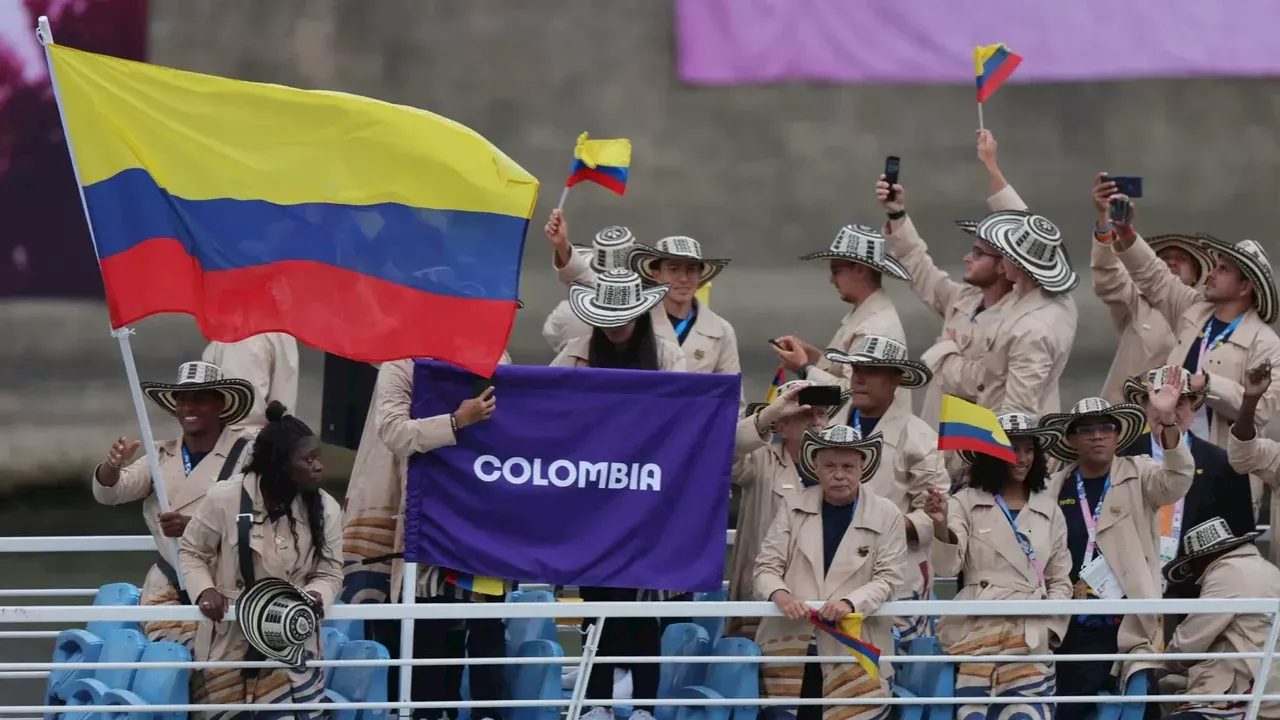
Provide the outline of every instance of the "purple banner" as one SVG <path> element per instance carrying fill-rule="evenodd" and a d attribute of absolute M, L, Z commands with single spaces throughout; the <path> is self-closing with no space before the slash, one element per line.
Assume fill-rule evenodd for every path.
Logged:
<path fill-rule="evenodd" d="M 1073 0 L 1069 2 L 1028 2 L 1024 0 L 950 0 L 946 2 L 907 2 L 892 0 L 677 0 L 677 47 L 680 78 L 690 83 L 714 85 L 799 81 L 911 83 L 974 83 L 972 53 L 975 46 L 1004 43 L 1025 59 L 1010 82 L 1137 79 L 1155 77 L 1222 76 L 1267 76 L 1280 74 L 1280 46 L 1272 29 L 1280 26 L 1280 3 L 1273 0 L 1235 0 L 1226 4 L 1189 0 Z"/>
<path fill-rule="evenodd" d="M 736 375 L 560 368 L 500 365 L 493 379 L 497 408 L 490 420 L 460 430 L 458 445 L 411 457 L 406 494 L 405 560 L 441 566 L 468 574 L 556 584 L 705 592 L 722 587 L 733 447 L 741 379 Z M 465 398 L 473 396 L 475 375 L 443 363 L 419 360 L 415 369 L 412 417 L 423 418 L 453 412 Z"/>

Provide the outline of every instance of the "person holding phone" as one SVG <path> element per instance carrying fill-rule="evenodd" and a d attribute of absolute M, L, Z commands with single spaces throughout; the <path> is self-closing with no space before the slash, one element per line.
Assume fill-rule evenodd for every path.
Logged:
<path fill-rule="evenodd" d="M 1097 217 L 1091 251 L 1092 286 L 1095 294 L 1107 307 L 1119 337 L 1116 353 L 1099 395 L 1111 403 L 1123 402 L 1122 388 L 1127 378 L 1145 373 L 1148 369 L 1164 364 L 1177 339 L 1167 319 L 1142 293 L 1109 245 L 1103 242 L 1111 228 L 1110 216 L 1113 209 L 1109 198 L 1117 194 L 1116 183 L 1105 173 L 1100 173 L 1093 182 L 1093 200 Z M 1174 277 L 1187 287 L 1197 287 L 1206 280 L 1214 261 L 1197 235 L 1191 234 L 1167 234 L 1149 238 L 1148 245 Z"/>

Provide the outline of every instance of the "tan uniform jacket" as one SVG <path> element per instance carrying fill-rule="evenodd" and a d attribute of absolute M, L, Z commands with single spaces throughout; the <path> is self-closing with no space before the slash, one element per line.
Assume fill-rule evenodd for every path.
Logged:
<path fill-rule="evenodd" d="M 1176 340 L 1168 321 L 1141 293 L 1110 246 L 1099 242 L 1095 238 L 1092 242 L 1091 263 L 1093 288 L 1096 295 L 1107 307 L 1119 336 L 1116 353 L 1105 380 L 1100 396 L 1112 404 L 1123 403 L 1122 387 L 1125 379 L 1142 374 L 1157 366 L 1164 365 Z"/>
<path fill-rule="evenodd" d="M 1160 508 L 1184 497 L 1194 477 L 1194 460 L 1186 443 L 1179 443 L 1176 448 L 1163 451 L 1163 458 L 1160 463 L 1147 456 L 1118 456 L 1113 459 L 1110 477 L 1110 488 L 1104 497 L 1097 527 L 1097 549 L 1106 560 L 1128 599 L 1157 599 L 1163 596 L 1160 574 L 1159 539 Z M 1125 615 L 1119 629 L 1118 642 L 1119 652 L 1155 653 L 1159 651 L 1162 637 L 1160 615 Z M 1075 464 L 1052 475 L 1046 492 L 1058 499 L 1064 482 L 1074 483 Z M 1121 678 L 1126 679 L 1135 671 L 1160 666 L 1146 660 L 1123 663 Z M 1073 501 L 1061 507 L 1063 512 L 1080 512 Z M 1118 662 L 1112 674 L 1122 668 Z"/>
<path fill-rule="evenodd" d="M 237 517 L 240 513 L 242 488 L 248 491 L 254 507 L 250 538 L 255 580 L 270 577 L 283 579 L 307 591 L 319 594 L 326 609 L 331 607 L 341 590 L 343 577 L 341 559 L 341 509 L 332 496 L 321 490 L 324 538 L 316 538 L 312 535 L 303 500 L 300 496 L 294 498 L 290 511 L 295 523 L 285 516 L 273 521 L 268 516 L 255 473 L 230 479 L 213 488 L 190 522 L 180 542 L 180 567 L 193 602 L 207 589 L 214 588 L 233 601 L 244 587 L 240 571 Z M 241 660 L 248 646 L 238 623 L 225 621 L 218 623 L 203 622 L 197 632 L 194 655 L 197 660 Z M 318 632 L 308 644 L 319 657 Z M 324 545 L 323 558 L 318 546 L 322 541 Z"/>
<path fill-rule="evenodd" d="M 272 401 L 279 401 L 292 411 L 297 409 L 299 371 L 299 355 L 297 342 L 292 336 L 281 333 L 265 333 L 234 343 L 211 342 L 204 351 L 202 360 L 220 367 L 227 376 L 248 380 L 254 387 L 254 403 L 250 412 L 237 427 L 253 434 L 266 424 L 266 407 Z"/>
<path fill-rule="evenodd" d="M 765 534 L 784 503 L 804 490 L 796 465 L 781 443 L 770 444 L 757 433 L 754 414 L 738 421 L 734 452 L 733 483 L 741 490 L 730 578 L 729 599 L 739 601 L 753 600 L 753 570 Z"/>
<path fill-rule="evenodd" d="M 903 518 L 891 502 L 868 492 L 861 492 L 851 523 L 840 543 L 829 572 L 824 572 L 823 532 L 821 511 L 823 496 L 821 487 L 812 487 L 788 499 L 778 513 L 765 536 L 754 570 L 755 591 L 759 599 L 768 601 L 777 590 L 786 590 L 797 599 L 807 601 L 847 600 L 856 612 L 864 614 L 863 637 L 880 649 L 883 655 L 893 654 L 893 617 L 873 616 L 884 603 L 901 596 L 906 560 L 906 543 Z M 815 628 L 806 620 L 795 621 L 779 616 L 762 618 L 757 636 L 757 644 L 764 646 L 770 639 L 788 636 L 812 636 Z M 817 633 L 818 655 L 844 654 L 843 646 L 826 633 Z M 889 678 L 893 671 L 889 663 L 881 662 L 882 678 Z"/>

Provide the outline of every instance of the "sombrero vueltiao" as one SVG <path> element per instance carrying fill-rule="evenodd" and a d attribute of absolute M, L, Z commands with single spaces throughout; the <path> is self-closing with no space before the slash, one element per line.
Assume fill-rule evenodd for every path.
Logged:
<path fill-rule="evenodd" d="M 1246 239 L 1234 244 L 1204 235 L 1199 236 L 1207 250 L 1220 254 L 1237 266 L 1242 274 L 1254 283 L 1254 306 L 1263 322 L 1269 325 L 1275 322 L 1280 311 L 1280 300 L 1269 260 L 1263 247 L 1255 241 Z"/>
<path fill-rule="evenodd" d="M 922 363 L 908 359 L 905 345 L 888 337 L 873 335 L 865 335 L 858 338 L 849 354 L 833 348 L 825 349 L 824 356 L 832 362 L 850 365 L 854 367 L 889 368 L 898 370 L 902 374 L 901 388 L 914 389 L 926 386 L 932 379 L 932 371 Z"/>
<path fill-rule="evenodd" d="M 574 246 L 574 252 L 583 257 L 597 274 L 602 274 L 610 270 L 627 267 L 630 254 L 637 245 L 631 230 L 623 226 L 609 226 L 597 232 L 590 247 Z"/>
<path fill-rule="evenodd" d="M 803 387 L 816 386 L 817 384 L 813 382 L 804 380 L 793 380 L 778 386 L 778 395 L 796 387 Z M 841 401 L 839 405 L 833 406 L 829 406 L 827 414 L 829 419 L 835 418 L 841 408 L 847 401 L 850 394 L 847 390 L 841 392 Z M 756 402 L 746 404 L 744 416 L 748 417 L 762 410 L 770 404 L 766 402 Z"/>
<path fill-rule="evenodd" d="M 218 366 L 208 363 L 196 361 L 182 364 L 179 368 L 177 383 L 140 382 L 139 387 L 145 395 L 168 413 L 176 416 L 177 412 L 174 392 L 210 391 L 220 393 L 224 399 L 223 408 L 218 420 L 226 425 L 233 425 L 247 416 L 253 406 L 254 392 L 252 384 L 242 379 L 228 378 Z"/>
<path fill-rule="evenodd" d="M 1075 462 L 1078 458 L 1077 452 L 1069 446 L 1065 438 L 1068 428 L 1073 422 L 1085 418 L 1108 417 L 1116 421 L 1119 426 L 1118 432 L 1117 453 L 1123 450 L 1137 440 L 1143 433 L 1146 426 L 1146 413 L 1141 406 L 1129 403 L 1110 405 L 1104 399 L 1097 397 L 1088 397 L 1077 402 L 1068 413 L 1058 413 L 1045 415 L 1041 420 L 1040 427 L 1060 428 L 1063 433 L 1063 440 L 1050 447 L 1049 454 L 1069 464 Z"/>
<path fill-rule="evenodd" d="M 1141 405 L 1145 402 L 1152 388 L 1158 388 L 1164 385 L 1169 372 L 1175 369 L 1182 369 L 1167 365 L 1152 369 L 1140 377 L 1132 376 L 1126 378 L 1122 386 L 1122 395 L 1126 403 Z M 1190 380 L 1191 374 L 1184 372 L 1182 376 L 1182 383 L 1181 394 L 1189 398 L 1192 403 L 1193 409 L 1197 410 L 1207 401 L 1208 391 L 1207 386 L 1196 393 L 1190 390 Z"/>
<path fill-rule="evenodd" d="M 1211 555 L 1228 551 L 1251 542 L 1263 534 L 1259 531 L 1254 531 L 1238 537 L 1233 534 L 1227 522 L 1218 516 L 1187 530 L 1183 537 L 1183 545 L 1184 555 L 1168 563 L 1162 570 L 1163 578 L 1172 583 L 1181 583 L 1194 579 L 1191 564 L 1198 559 Z"/>
<path fill-rule="evenodd" d="M 1011 261 L 1048 293 L 1066 293 L 1078 286 L 1079 278 L 1071 267 L 1070 259 L 1062 242 L 1062 233 L 1054 224 L 1044 217 L 1023 211 L 1006 210 L 992 213 L 979 222 L 957 221 L 958 225 L 967 232 L 990 244 L 1004 257 Z"/>
<path fill-rule="evenodd" d="M 570 286 L 568 299 L 571 310 L 576 317 L 591 327 L 607 328 L 625 325 L 648 312 L 660 302 L 669 289 L 669 285 L 658 285 L 651 287 L 644 287 L 639 276 L 633 271 L 626 269 L 614 269 L 598 276 L 595 287 L 579 283 Z"/>
<path fill-rule="evenodd" d="M 700 243 L 692 238 L 681 236 L 664 237 L 652 248 L 638 243 L 629 258 L 630 267 L 647 283 L 653 284 L 658 282 L 654 276 L 657 263 L 663 260 L 686 260 L 700 263 L 701 275 L 698 283 L 699 287 L 704 286 L 725 269 L 731 260 L 725 259 L 703 259 Z"/>
<path fill-rule="evenodd" d="M 888 254 L 884 237 L 873 228 L 858 224 L 843 226 L 827 250 L 802 256 L 800 260 L 827 259 L 840 259 L 864 265 L 896 279 L 910 281 L 910 274 L 902 264 Z"/>
<path fill-rule="evenodd" d="M 880 463 L 882 447 L 882 438 L 880 433 L 873 433 L 870 437 L 863 439 L 858 429 L 845 425 L 833 425 L 817 433 L 810 429 L 806 430 L 799 455 L 798 470 L 803 477 L 811 481 L 817 481 L 816 456 L 823 449 L 856 449 L 863 456 L 862 480 L 873 477 Z"/>
<path fill-rule="evenodd" d="M 1030 438 L 1038 444 L 1043 452 L 1047 453 L 1056 445 L 1063 441 L 1063 432 L 1062 428 L 1038 426 L 1034 423 L 1031 417 L 1024 413 L 1014 412 L 998 416 L 997 420 L 1006 435 L 1012 440 L 1020 437 L 1025 438 Z M 958 455 L 967 463 L 972 464 L 977 454 L 969 450 L 959 450 Z"/>
<path fill-rule="evenodd" d="M 1190 256 L 1197 269 L 1197 285 L 1203 283 L 1214 264 L 1212 254 L 1204 247 L 1204 238 L 1210 238 L 1221 243 L 1208 235 L 1161 234 L 1146 239 L 1148 246 L 1157 254 L 1167 249 L 1177 249 Z"/>
<path fill-rule="evenodd" d="M 304 663 L 306 649 L 305 643 L 319 631 L 320 617 L 312 598 L 295 585 L 279 578 L 262 578 L 244 590 L 236 603 L 236 618 L 249 644 L 267 659 L 282 662 L 295 669 Z"/>

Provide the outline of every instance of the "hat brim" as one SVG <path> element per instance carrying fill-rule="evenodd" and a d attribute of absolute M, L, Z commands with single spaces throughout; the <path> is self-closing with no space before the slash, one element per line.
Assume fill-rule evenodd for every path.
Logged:
<path fill-rule="evenodd" d="M 1078 461 L 1078 453 L 1070 447 L 1066 439 L 1067 429 L 1071 423 L 1084 418 L 1097 417 L 1109 417 L 1115 419 L 1120 426 L 1118 434 L 1117 453 L 1122 451 L 1138 439 L 1143 433 L 1146 426 L 1146 413 L 1141 406 L 1130 403 L 1122 403 L 1110 407 L 1105 410 L 1078 414 L 1068 413 L 1058 413 L 1045 415 L 1040 422 L 1040 427 L 1058 428 L 1062 433 L 1062 439 L 1048 449 L 1050 455 L 1068 464 Z"/>
<path fill-rule="evenodd" d="M 248 643 L 268 660 L 275 660 L 295 668 L 301 666 L 305 660 L 306 642 L 284 649 L 274 647 L 266 642 L 263 632 L 264 613 L 274 600 L 284 597 L 296 600 L 301 612 L 311 612 L 313 631 L 308 640 L 318 631 L 320 618 L 313 608 L 311 601 L 304 592 L 289 582 L 276 578 L 262 578 L 243 591 L 236 603 L 236 617 Z"/>
<path fill-rule="evenodd" d="M 862 482 L 866 482 L 875 475 L 881 460 L 882 448 L 882 437 L 879 431 L 860 441 L 849 443 L 830 443 L 810 428 L 805 433 L 798 459 L 797 467 L 802 477 L 814 482 L 819 481 L 816 469 L 816 454 L 825 449 L 849 449 L 859 451 L 863 458 Z"/>
<path fill-rule="evenodd" d="M 1142 405 L 1148 396 L 1150 391 L 1145 382 L 1133 377 L 1126 377 L 1122 385 L 1122 396 L 1125 403 Z M 1199 410 L 1207 400 L 1208 393 L 1207 388 L 1197 392 L 1184 392 L 1181 396 L 1191 398 L 1193 410 Z"/>
<path fill-rule="evenodd" d="M 151 382 L 140 382 L 139 387 L 146 396 L 166 412 L 176 417 L 177 411 L 174 393 L 181 392 L 212 391 L 220 393 L 223 398 L 223 409 L 219 415 L 219 421 L 225 425 L 233 425 L 243 419 L 250 413 L 254 400 L 254 388 L 248 381 L 236 378 L 225 378 L 216 382 L 175 384 Z"/>
<path fill-rule="evenodd" d="M 922 363 L 910 360 L 893 361 L 883 360 L 862 355 L 845 353 L 837 349 L 829 348 L 824 351 L 824 357 L 833 362 L 854 366 L 870 368 L 886 368 L 899 370 L 902 375 L 900 387 L 908 389 L 916 389 L 924 387 L 933 379 L 932 371 Z"/>
<path fill-rule="evenodd" d="M 843 260 L 863 265 L 899 280 L 910 282 L 911 278 L 909 273 L 905 267 L 893 257 L 885 255 L 882 263 L 878 264 L 861 257 L 845 253 L 840 253 L 827 250 L 801 256 L 799 260 L 836 259 Z"/>
<path fill-rule="evenodd" d="M 957 225 L 970 234 L 988 243 L 1004 258 L 1012 262 L 1046 292 L 1057 294 L 1071 291 L 1079 285 L 1079 278 L 1072 268 L 1065 246 L 1061 246 L 1058 252 L 1054 254 L 1055 262 L 1048 266 L 1040 266 L 1017 252 L 1008 236 L 1015 228 L 1024 215 L 1014 210 L 994 213 L 982 222 L 957 221 Z"/>
<path fill-rule="evenodd" d="M 1209 236 L 1200 236 L 1206 250 L 1224 255 L 1236 265 L 1245 276 L 1254 283 L 1254 306 L 1263 322 L 1269 325 L 1275 322 L 1280 311 L 1280 299 L 1270 267 L 1261 265 L 1256 258 L 1240 251 L 1232 244 Z"/>
<path fill-rule="evenodd" d="M 1146 238 L 1146 242 L 1153 252 L 1158 253 L 1166 249 L 1177 249 L 1188 254 L 1192 259 L 1197 268 L 1197 284 L 1203 283 L 1214 264 L 1212 255 L 1204 246 L 1204 239 L 1212 236 L 1198 235 L 1164 234 Z"/>
<path fill-rule="evenodd" d="M 576 317 L 591 327 L 608 328 L 625 325 L 652 310 L 663 298 L 669 289 L 669 285 L 658 285 L 641 289 L 640 303 L 624 308 L 616 308 L 599 305 L 596 301 L 596 288 L 575 282 L 570 288 L 568 300 L 571 310 Z"/>
<path fill-rule="evenodd" d="M 1181 583 L 1189 581 L 1195 578 L 1192 568 L 1191 563 L 1199 559 L 1229 551 L 1254 541 L 1264 533 L 1257 531 L 1253 531 L 1239 537 L 1235 537 L 1204 549 L 1196 553 L 1190 554 L 1172 561 L 1163 568 L 1162 575 L 1169 583 Z"/>
<path fill-rule="evenodd" d="M 724 270 L 731 261 L 727 259 L 705 259 L 686 255 L 667 253 L 645 245 L 637 243 L 629 255 L 628 260 L 629 267 L 646 282 L 652 284 L 660 283 L 655 277 L 655 264 L 663 260 L 681 260 L 700 263 L 701 273 L 698 284 L 700 287 L 710 282 Z"/>
<path fill-rule="evenodd" d="M 1030 438 L 1038 444 L 1042 452 L 1048 454 L 1053 447 L 1063 440 L 1063 431 L 1057 428 L 1038 427 L 1030 429 L 1017 431 L 1006 429 L 1004 431 L 1011 441 L 1020 438 Z M 966 464 L 973 464 L 978 454 L 970 450 L 961 450 L 956 453 Z"/>
<path fill-rule="evenodd" d="M 828 406 L 827 416 L 829 420 L 835 419 L 843 407 L 848 404 L 849 399 L 853 393 L 849 390 L 842 390 L 840 397 L 840 402 L 836 405 Z M 746 404 L 744 413 L 744 417 L 748 417 L 768 407 L 769 403 L 759 402 L 755 402 Z"/>

